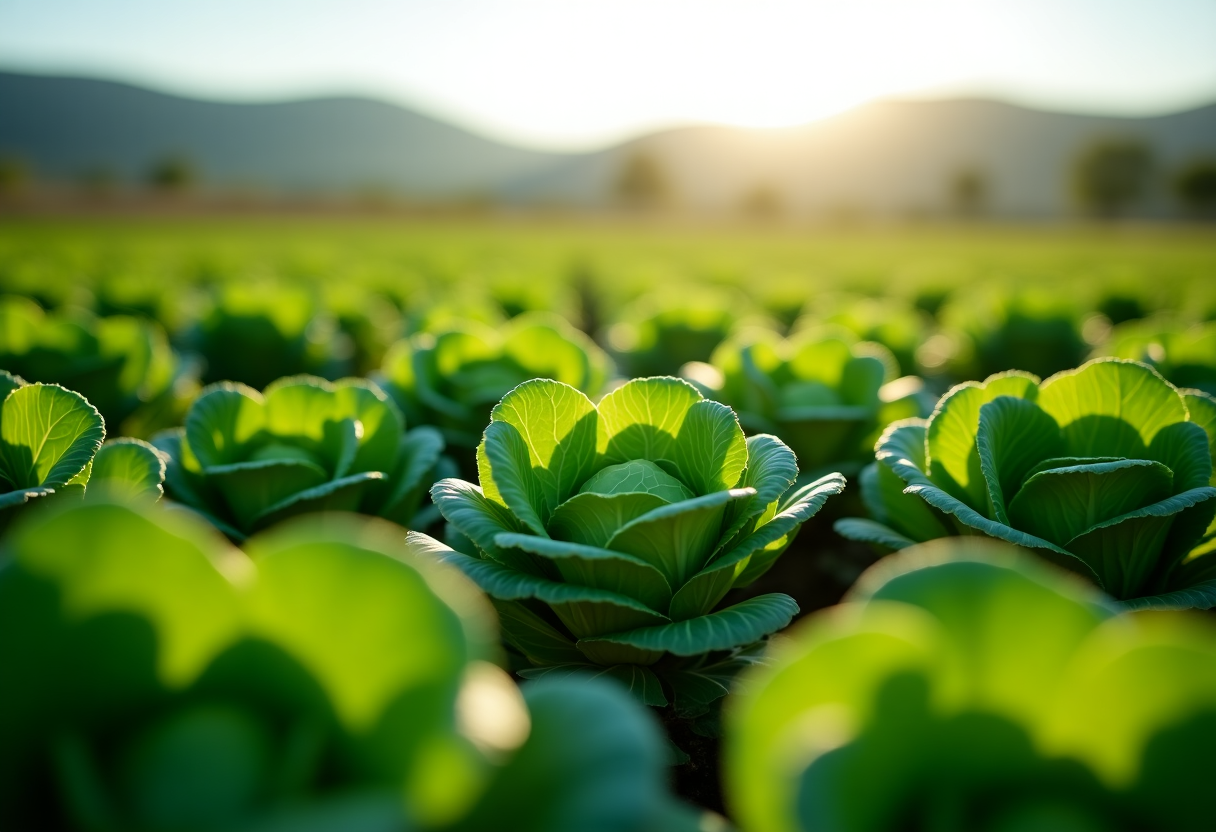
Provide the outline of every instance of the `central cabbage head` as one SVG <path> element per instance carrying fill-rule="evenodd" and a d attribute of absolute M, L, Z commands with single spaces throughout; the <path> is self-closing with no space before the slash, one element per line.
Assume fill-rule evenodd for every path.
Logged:
<path fill-rule="evenodd" d="M 451 527 L 469 539 L 465 554 L 448 555 L 498 601 L 507 642 L 539 668 L 576 665 L 628 666 L 631 681 L 654 689 L 646 701 L 667 701 L 647 667 L 664 671 L 664 657 L 697 657 L 744 648 L 785 625 L 798 609 L 791 598 L 778 594 L 760 596 L 714 613 L 730 588 L 747 585 L 767 571 L 801 526 L 845 482 L 838 473 L 791 492 L 798 470 L 794 453 L 773 435 L 745 438 L 734 413 L 677 378 L 662 377 L 630 381 L 594 405 L 581 391 L 551 380 L 530 381 L 517 387 L 496 406 L 478 451 L 480 487 L 453 478 L 436 484 L 431 496 Z"/>

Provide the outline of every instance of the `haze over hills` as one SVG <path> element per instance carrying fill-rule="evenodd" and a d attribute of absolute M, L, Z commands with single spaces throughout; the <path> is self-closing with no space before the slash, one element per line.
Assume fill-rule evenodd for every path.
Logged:
<path fill-rule="evenodd" d="M 1008 217 L 1052 217 L 1070 212 L 1069 171 L 1078 153 L 1096 139 L 1113 138 L 1139 139 L 1152 149 L 1158 172 L 1167 172 L 1201 155 L 1216 156 L 1216 105 L 1155 118 L 1119 118 L 1045 112 L 987 100 L 877 101 L 828 119 L 795 128 L 760 131 L 708 126 L 666 131 L 563 163 L 514 183 L 516 195 L 589 204 L 608 190 L 629 154 L 643 152 L 660 161 L 678 197 L 704 209 L 728 210 L 760 186 L 772 190 L 791 213 L 858 211 L 878 214 L 939 213 L 949 206 L 949 181 L 965 168 L 981 172 L 988 185 L 990 213 Z M 1150 214 L 1168 211 L 1167 194 L 1158 192 L 1145 208 Z"/>
<path fill-rule="evenodd" d="M 948 205 L 948 182 L 963 168 L 978 170 L 987 183 L 989 213 L 1004 217 L 1054 217 L 1070 211 L 1068 176 L 1074 158 L 1089 142 L 1111 137 L 1140 139 L 1152 149 L 1159 173 L 1165 173 L 1200 155 L 1216 156 L 1216 105 L 1152 118 L 1107 117 L 1046 112 L 987 100 L 886 101 L 869 104 L 826 120 L 778 131 L 702 125 L 663 131 L 595 152 L 566 154 L 512 147 L 396 105 L 361 98 L 333 98 L 266 104 L 236 104 L 199 101 L 106 81 L 0 73 L 0 153 L 23 156 L 46 178 L 66 179 L 102 165 L 124 179 L 139 179 L 154 160 L 170 152 L 189 156 L 212 186 L 252 184 L 280 191 L 347 191 L 375 186 L 417 198 L 455 198 L 476 194 L 511 203 L 545 203 L 593 208 L 611 205 L 616 184 L 627 161 L 641 152 L 655 160 L 679 206 L 704 211 L 735 211 L 747 194 L 763 187 L 792 215 L 849 211 L 883 215 L 941 212 Z M 1145 206 L 1147 214 L 1170 211 L 1162 192 Z"/>
<path fill-rule="evenodd" d="M 65 179 L 103 166 L 123 180 L 140 180 L 154 161 L 168 154 L 182 154 L 198 167 L 208 183 L 219 185 L 251 185 L 280 190 L 349 190 L 374 186 L 424 196 L 452 196 L 478 191 L 494 191 L 501 184 L 564 160 L 560 155 L 504 145 L 406 108 L 370 99 L 330 98 L 264 104 L 224 103 L 188 99 L 111 81 L 39 76 L 0 72 L 0 150 L 30 160 L 40 176 Z"/>

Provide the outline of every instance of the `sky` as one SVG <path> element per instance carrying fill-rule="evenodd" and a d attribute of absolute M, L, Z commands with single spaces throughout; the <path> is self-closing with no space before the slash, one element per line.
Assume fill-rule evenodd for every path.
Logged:
<path fill-rule="evenodd" d="M 341 0 L 0 0 L 0 67 L 13 70 L 103 77 L 193 96 L 226 100 L 273 100 L 329 94 L 361 94 L 392 100 L 506 141 L 554 149 L 587 149 L 660 127 L 693 122 L 716 122 L 760 127 L 793 125 L 819 119 L 879 97 L 986 96 L 1052 109 L 1119 114 L 1157 114 L 1216 100 L 1216 0 Z"/>

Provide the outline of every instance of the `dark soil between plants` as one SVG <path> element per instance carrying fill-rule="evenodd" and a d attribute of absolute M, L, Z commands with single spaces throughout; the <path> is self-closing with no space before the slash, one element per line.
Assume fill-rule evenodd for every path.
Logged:
<path fill-rule="evenodd" d="M 720 763 L 720 739 L 701 735 L 693 731 L 690 721 L 677 717 L 672 708 L 666 708 L 658 713 L 668 738 L 690 757 L 689 762 L 671 767 L 674 791 L 685 800 L 704 808 L 725 815 L 722 793 Z"/>

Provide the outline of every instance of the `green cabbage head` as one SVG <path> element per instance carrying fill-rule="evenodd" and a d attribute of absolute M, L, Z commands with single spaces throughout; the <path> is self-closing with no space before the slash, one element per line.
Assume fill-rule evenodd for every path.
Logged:
<path fill-rule="evenodd" d="M 349 373 L 355 348 L 349 337 L 340 331 L 332 317 L 322 312 L 311 290 L 300 286 L 275 282 L 248 282 L 233 280 L 212 289 L 198 319 L 184 334 L 186 344 L 205 359 L 203 382 L 235 381 L 261 388 L 280 378 L 303 373 L 320 375 L 332 379 Z"/>
<path fill-rule="evenodd" d="M 898 366 L 889 349 L 874 342 L 859 342 L 843 328 L 809 330 L 787 339 L 768 329 L 750 328 L 728 339 L 714 351 L 709 369 L 697 364 L 686 365 L 685 374 L 707 384 L 707 393 L 736 410 L 745 431 L 775 433 L 795 451 L 803 472 L 818 472 L 826 468 L 852 468 L 850 475 L 873 456 L 872 448 L 880 427 L 888 422 L 923 414 L 918 398 L 923 384 L 915 377 L 896 378 Z"/>
<path fill-rule="evenodd" d="M 743 832 L 894 832 L 911 829 L 950 832 L 1134 832 L 1151 829 L 1197 832 L 1212 828 L 1207 775 L 1216 731 L 1216 630 L 1198 614 L 1116 613 L 1099 592 L 1003 543 L 942 541 L 886 559 L 863 575 L 843 604 L 801 623 L 770 654 L 771 663 L 748 672 L 726 704 L 726 800 Z"/>
<path fill-rule="evenodd" d="M 645 296 L 624 310 L 619 319 L 607 330 L 607 341 L 624 373 L 632 377 L 676 374 L 686 362 L 708 360 L 716 346 L 726 338 L 739 320 L 738 298 L 699 291 L 666 292 Z"/>
<path fill-rule="evenodd" d="M 103 418 L 82 395 L 54 384 L 28 384 L 22 379 L 0 369 L 0 529 L 9 524 L 12 509 L 56 493 L 82 495 L 88 485 L 122 488 L 134 493 L 159 498 L 166 462 L 158 451 L 142 440 L 123 438 L 105 442 L 105 424 Z"/>
<path fill-rule="evenodd" d="M 863 341 L 877 342 L 888 348 L 895 357 L 902 374 L 911 375 L 917 373 L 916 350 L 930 335 L 931 318 L 908 301 L 894 297 L 874 297 L 846 294 L 821 294 L 809 301 L 807 312 L 793 323 L 792 330 L 795 334 L 802 330 L 827 325 L 841 326 Z"/>
<path fill-rule="evenodd" d="M 523 674 L 534 676 L 577 668 L 610 669 L 650 704 L 666 704 L 673 693 L 677 708 L 693 713 L 722 695 L 739 653 L 789 623 L 798 606 L 785 594 L 761 595 L 715 611 L 731 588 L 748 586 L 771 566 L 806 520 L 845 485 L 838 473 L 799 489 L 790 489 L 798 473 L 794 453 L 774 436 L 745 437 L 733 412 L 677 378 L 659 377 L 630 381 L 595 404 L 576 388 L 546 379 L 517 386 L 495 407 L 478 452 L 480 486 L 452 478 L 433 486 L 431 496 L 448 523 L 474 545 L 447 555 L 496 600 L 508 644 L 537 668 Z"/>
<path fill-rule="evenodd" d="M 242 384 L 223 382 L 207 387 L 190 408 L 183 428 L 159 434 L 153 441 L 171 459 L 166 475 L 169 497 L 198 511 L 235 541 L 294 514 L 327 510 L 353 511 L 381 516 L 405 525 L 422 523 L 425 518 L 416 516 L 443 448 L 443 438 L 432 428 L 422 427 L 407 431 L 400 411 L 376 385 L 356 378 L 331 383 L 312 376 L 294 376 L 277 380 L 260 393 Z"/>
<path fill-rule="evenodd" d="M 543 313 L 526 313 L 497 328 L 472 320 L 449 322 L 436 333 L 422 332 L 393 345 L 385 357 L 380 381 L 411 423 L 438 426 L 451 448 L 468 449 L 468 476 L 472 476 L 473 453 L 493 406 L 509 391 L 526 380 L 549 377 L 575 387 L 592 397 L 601 393 L 613 371 L 610 358 L 585 335 L 557 316 Z"/>
<path fill-rule="evenodd" d="M 47 314 L 35 302 L 23 297 L 0 297 L 0 366 L 30 381 L 59 384 L 82 395 L 101 413 L 109 427 L 128 435 L 147 437 L 157 430 L 178 424 L 198 387 L 196 368 L 173 351 L 162 328 L 152 321 L 125 315 L 98 317 L 83 309 L 70 308 Z"/>
<path fill-rule="evenodd" d="M 918 360 L 927 372 L 944 371 L 956 380 L 975 379 L 1015 368 L 1045 376 L 1076 366 L 1086 358 L 1091 346 L 1084 338 L 1080 303 L 1066 295 L 1037 288 L 1015 291 L 993 290 L 985 286 L 977 289 L 960 291 L 953 295 L 939 312 L 942 332 L 928 340 L 918 352 Z"/>
<path fill-rule="evenodd" d="M 0 666 L 8 683 L 0 687 L 0 826 L 6 829 L 139 830 L 146 832 L 320 832 L 523 829 L 545 832 L 698 828 L 696 815 L 674 803 L 663 787 L 664 750 L 655 724 L 624 690 L 603 682 L 541 681 L 520 689 L 492 662 L 497 651 L 492 609 L 469 581 L 421 551 L 434 543 L 423 537 L 408 542 L 395 525 L 348 515 L 299 518 L 248 541 L 245 552 L 236 550 L 201 520 L 153 503 L 99 499 L 56 503 L 15 529 L 0 544 Z"/>
<path fill-rule="evenodd" d="M 1119 600 L 1134 606 L 1209 607 L 1216 605 L 1216 560 L 1203 552 L 1216 509 L 1210 434 L 1216 418 L 1216 400 L 1198 391 L 1179 391 L 1146 364 L 1101 358 L 1043 381 L 1024 373 L 1011 372 L 956 386 L 942 398 L 929 420 L 907 420 L 890 425 L 876 447 L 876 465 L 862 474 L 862 495 L 874 520 L 840 520 L 836 528 L 844 536 L 897 548 L 948 534 L 983 534 L 1023 546 L 1085 576 Z"/>

